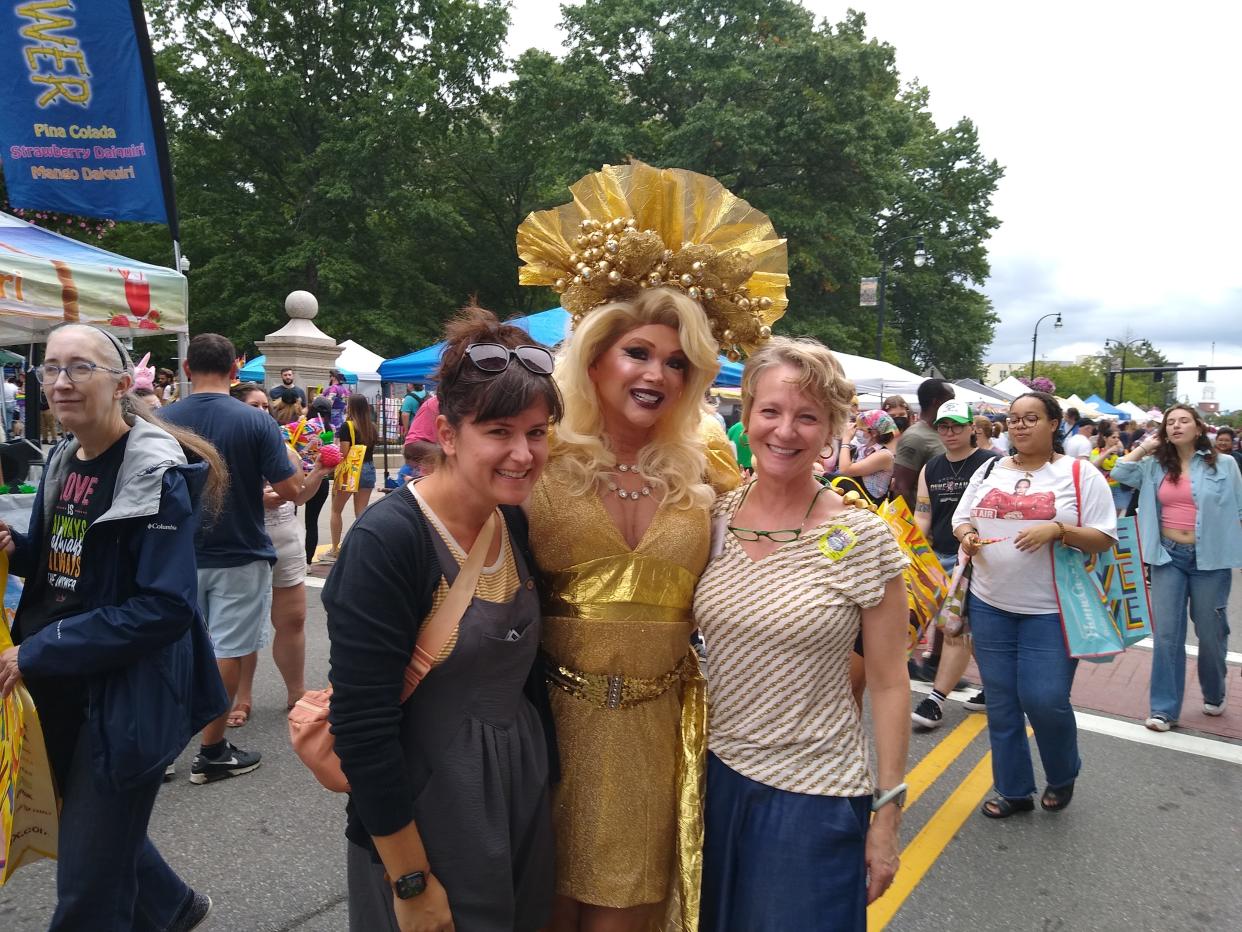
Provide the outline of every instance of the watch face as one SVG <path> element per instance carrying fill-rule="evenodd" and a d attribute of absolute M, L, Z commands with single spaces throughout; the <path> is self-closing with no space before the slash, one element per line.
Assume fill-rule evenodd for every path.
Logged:
<path fill-rule="evenodd" d="M 394 884 L 394 889 L 397 896 L 402 899 L 408 899 L 419 895 L 426 890 L 426 879 L 423 871 L 407 874 L 397 879 Z"/>

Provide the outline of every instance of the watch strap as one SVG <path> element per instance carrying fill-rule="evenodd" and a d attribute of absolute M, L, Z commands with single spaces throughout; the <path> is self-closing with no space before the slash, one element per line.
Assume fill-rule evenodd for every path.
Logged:
<path fill-rule="evenodd" d="M 875 812 L 891 803 L 896 803 L 900 809 L 905 804 L 908 787 L 904 782 L 886 791 L 877 791 L 874 795 L 871 810 Z"/>

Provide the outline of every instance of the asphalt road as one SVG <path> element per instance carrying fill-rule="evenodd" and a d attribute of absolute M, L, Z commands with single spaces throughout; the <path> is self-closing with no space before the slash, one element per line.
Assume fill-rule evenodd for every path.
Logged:
<path fill-rule="evenodd" d="M 870 928 L 932 932 L 952 930 L 1098 930 L 1102 932 L 1174 932 L 1240 928 L 1242 914 L 1242 743 L 1174 733 L 1174 747 L 1149 746 L 1144 729 L 1101 716 L 1084 716 L 1081 743 L 1085 766 L 1072 807 L 1063 814 L 1031 813 L 997 823 L 977 815 L 978 804 L 991 784 L 983 719 L 952 703 L 941 730 L 913 735 L 909 771 L 925 788 L 909 808 L 903 828 L 903 865 L 891 900 L 872 908 Z M 178 761 L 178 777 L 161 791 L 152 822 L 152 836 L 168 861 L 193 887 L 211 894 L 216 907 L 203 930 L 331 932 L 347 929 L 344 876 L 343 799 L 320 788 L 289 750 L 285 728 L 283 689 L 270 659 L 264 657 L 257 677 L 255 715 L 246 727 L 229 732 L 233 742 L 264 753 L 264 763 L 254 774 L 202 787 L 187 782 L 191 748 Z M 54 865 L 43 862 L 22 868 L 0 893 L 0 931 L 23 932 L 45 929 L 54 904 Z M 327 645 L 318 589 L 308 589 L 308 683 L 325 683 Z M 1235 701 L 1242 701 L 1238 666 L 1232 666 Z M 1241 585 L 1232 598 L 1233 618 L 1242 607 Z M 1128 739 L 1100 732 L 1122 730 Z"/>

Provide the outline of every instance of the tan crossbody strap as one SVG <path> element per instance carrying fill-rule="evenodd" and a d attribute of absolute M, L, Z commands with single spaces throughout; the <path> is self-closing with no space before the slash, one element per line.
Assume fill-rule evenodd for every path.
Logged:
<path fill-rule="evenodd" d="M 473 598 L 476 586 L 496 531 L 497 516 L 495 511 L 485 523 L 441 606 L 424 625 L 420 633 L 410 661 L 405 671 L 401 703 L 405 702 L 430 670 L 440 652 L 456 628 Z"/>

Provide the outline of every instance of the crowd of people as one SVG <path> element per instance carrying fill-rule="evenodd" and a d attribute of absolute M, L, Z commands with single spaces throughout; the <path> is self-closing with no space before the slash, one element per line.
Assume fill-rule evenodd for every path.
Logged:
<path fill-rule="evenodd" d="M 1242 565 L 1242 478 L 1234 455 L 1191 408 L 1175 404 L 1147 434 L 1106 429 L 1035 390 L 1015 400 L 1001 420 L 980 419 L 941 378 L 865 412 L 834 355 L 818 341 L 771 336 L 784 291 L 733 292 L 725 305 L 694 283 L 717 256 L 697 246 L 681 275 L 672 248 L 635 284 L 625 263 L 650 231 L 573 203 L 555 228 L 582 231 L 561 243 L 538 213 L 525 223 L 518 244 L 534 284 L 556 284 L 576 324 L 557 351 L 475 305 L 450 321 L 433 393 L 411 383 L 400 405 L 406 463 L 399 486 L 371 503 L 379 438 L 369 404 L 336 374 L 323 394 L 309 398 L 289 369 L 273 387 L 237 382 L 236 350 L 223 335 L 198 334 L 184 362 L 193 391 L 178 400 L 107 331 L 70 323 L 53 331 L 36 377 L 68 438 L 50 453 L 29 529 L 0 527 L 0 544 L 26 582 L 9 649 L 0 654 L 0 695 L 24 682 L 38 705 L 62 808 L 55 929 L 194 929 L 212 906 L 164 861 L 146 834 L 156 795 L 182 748 L 200 736 L 188 779 L 197 785 L 251 773 L 262 759 L 228 738 L 249 720 L 257 660 L 268 642 L 291 709 L 305 693 L 306 576 L 322 506 L 332 507 L 326 588 L 332 747 L 349 789 L 342 819 L 351 930 L 859 929 L 898 873 L 910 727 L 936 728 L 973 654 L 983 685 L 967 706 L 987 713 L 995 790 L 980 811 L 993 820 L 1033 810 L 1037 788 L 1025 723 L 1030 722 L 1048 781 L 1038 800 L 1049 813 L 1069 807 L 1082 764 L 1070 695 L 1077 662 L 1066 652 L 1048 553 L 1058 545 L 1093 554 L 1113 547 L 1119 514 L 1136 508 L 1157 614 L 1150 728 L 1176 726 L 1182 702 L 1187 611 L 1200 637 L 1199 676 L 1209 715 L 1225 711 L 1226 603 L 1232 569 Z M 946 574 L 970 562 L 969 631 L 928 638 L 926 657 L 908 657 L 906 555 L 873 505 L 892 499 L 907 504 Z M 739 421 L 726 432 L 706 397 L 720 352 L 746 350 Z M 771 227 L 755 219 L 743 241 L 760 254 Z M 931 681 L 931 693 L 911 710 L 910 675 Z M 602 261 L 605 285 L 591 286 L 588 261 Z M 619 169 L 658 190 L 639 164 Z M 578 279 L 559 277 L 574 248 Z M 352 499 L 355 522 L 344 536 L 343 510 Z"/>

